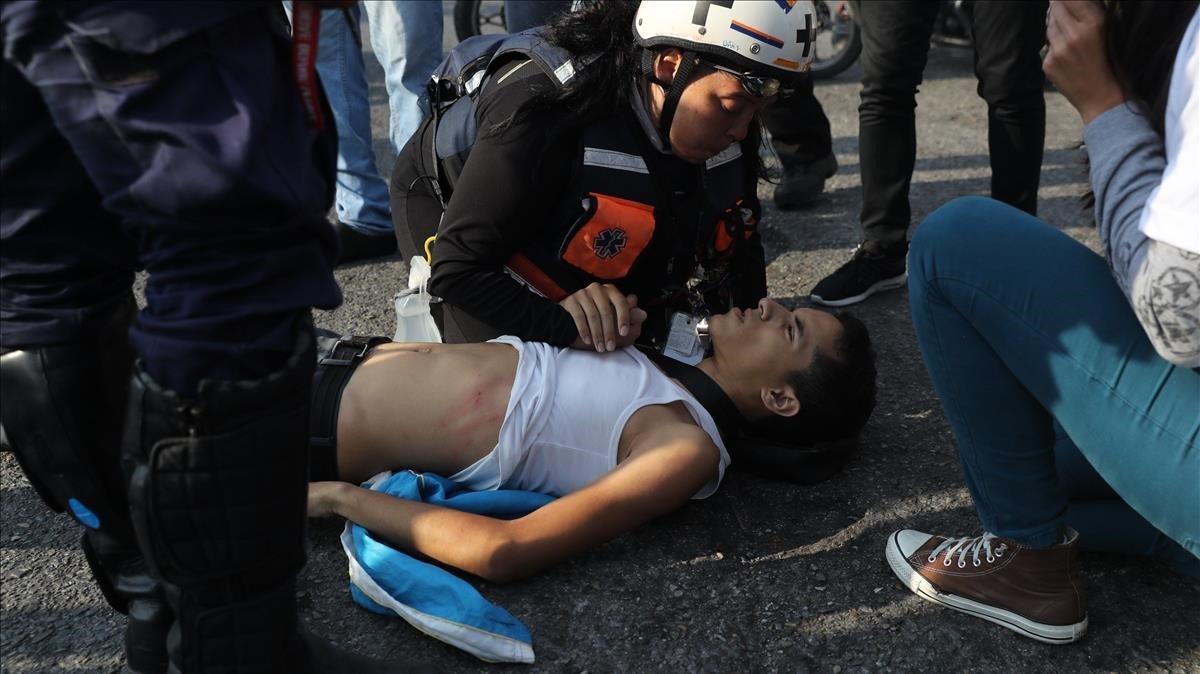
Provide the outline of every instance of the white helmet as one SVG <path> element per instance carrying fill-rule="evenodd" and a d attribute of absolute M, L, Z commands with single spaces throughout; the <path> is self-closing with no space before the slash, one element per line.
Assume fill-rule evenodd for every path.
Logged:
<path fill-rule="evenodd" d="M 709 55 L 740 71 L 789 83 L 806 75 L 810 69 L 815 47 L 815 16 L 813 3 L 808 0 L 698 0 L 691 2 L 676 0 L 642 0 L 636 15 L 633 29 L 641 47 L 670 46 Z"/>

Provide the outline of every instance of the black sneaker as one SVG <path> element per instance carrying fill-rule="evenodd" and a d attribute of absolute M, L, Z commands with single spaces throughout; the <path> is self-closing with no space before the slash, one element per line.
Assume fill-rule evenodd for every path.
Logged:
<path fill-rule="evenodd" d="M 396 252 L 397 244 L 394 234 L 390 233 L 383 235 L 369 235 L 356 231 L 339 220 L 335 225 L 340 244 L 340 251 L 336 264 L 341 265 L 364 260 L 388 256 Z"/>
<path fill-rule="evenodd" d="M 807 163 L 797 163 L 781 156 L 784 170 L 782 180 L 774 189 L 774 200 L 777 207 L 783 210 L 796 209 L 810 204 L 817 199 L 824 190 L 825 180 L 837 172 L 838 166 L 834 155 L 830 154 L 813 162 Z"/>
<path fill-rule="evenodd" d="M 848 306 L 857 303 L 878 292 L 899 288 L 905 285 L 907 279 L 906 266 L 906 246 L 898 247 L 895 251 L 878 254 L 869 252 L 861 243 L 851 259 L 816 285 L 810 293 L 810 300 L 817 304 L 834 307 Z"/>

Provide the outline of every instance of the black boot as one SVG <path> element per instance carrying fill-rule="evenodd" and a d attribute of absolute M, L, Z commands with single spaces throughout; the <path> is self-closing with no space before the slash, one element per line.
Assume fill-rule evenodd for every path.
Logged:
<path fill-rule="evenodd" d="M 136 544 L 97 531 L 87 530 L 82 538 L 81 543 L 90 568 L 109 604 L 127 616 L 124 645 L 128 670 L 137 673 L 166 672 L 168 664 L 166 646 L 167 636 L 174 617 L 159 581 L 151 574 Z"/>
<path fill-rule="evenodd" d="M 838 165 L 835 157 L 832 153 L 824 157 L 810 161 L 802 161 L 782 153 L 780 157 L 783 168 L 783 176 L 774 191 L 774 199 L 776 206 L 782 210 L 798 209 L 813 204 L 823 192 L 826 180 L 836 174 Z"/>
<path fill-rule="evenodd" d="M 120 439 L 132 356 L 126 333 L 135 308 L 131 297 L 117 306 L 110 322 L 89 339 L 73 344 L 8 351 L 0 355 L 0 392 L 3 398 L 3 425 L 19 464 L 38 494 L 56 512 L 67 510 L 85 527 L 82 544 L 90 569 L 109 605 L 128 616 L 125 638 L 127 666 L 135 672 L 166 672 L 166 635 L 173 618 L 160 585 L 148 571 L 138 548 L 130 518 L 120 460 Z"/>
<path fill-rule="evenodd" d="M 160 386 L 139 367 L 131 387 L 125 445 L 126 468 L 130 471 L 130 500 L 138 536 L 154 571 L 161 578 L 177 620 L 167 641 L 172 671 L 192 673 L 394 671 L 361 658 L 353 658 L 325 644 L 315 646 L 299 632 L 294 580 L 305 559 L 309 390 L 315 361 L 311 324 L 298 328 L 292 355 L 282 369 L 258 381 L 202 382 L 195 400 L 185 400 Z"/>

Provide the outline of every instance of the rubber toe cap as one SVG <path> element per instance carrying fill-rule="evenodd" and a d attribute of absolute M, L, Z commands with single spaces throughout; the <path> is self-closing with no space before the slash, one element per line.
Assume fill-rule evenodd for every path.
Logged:
<path fill-rule="evenodd" d="M 912 530 L 900 530 L 892 533 L 892 539 L 902 554 L 905 558 L 909 557 L 933 536 L 930 534 Z"/>

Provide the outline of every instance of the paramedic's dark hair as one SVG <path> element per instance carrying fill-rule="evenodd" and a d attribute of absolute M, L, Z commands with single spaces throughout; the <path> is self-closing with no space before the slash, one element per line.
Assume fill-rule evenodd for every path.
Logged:
<path fill-rule="evenodd" d="M 575 55 L 575 76 L 563 87 L 549 94 L 540 104 L 570 111 L 577 116 L 581 124 L 587 124 L 599 118 L 628 109 L 631 99 L 631 86 L 639 71 L 641 49 L 636 46 L 633 31 L 633 22 L 640 3 L 635 0 L 594 0 L 578 3 L 577 9 L 560 13 L 550 18 L 544 31 L 547 41 Z M 585 67 L 578 62 L 584 59 L 592 59 Z"/>
<path fill-rule="evenodd" d="M 517 115 L 518 120 L 524 115 L 541 113 L 547 110 L 568 111 L 574 123 L 581 127 L 603 117 L 627 111 L 631 103 L 631 90 L 635 82 L 641 84 L 641 48 L 636 43 L 633 26 L 639 4 L 639 0 L 589 0 L 577 4 L 579 8 L 554 15 L 548 20 L 544 33 L 548 41 L 577 56 L 576 75 L 564 86 L 530 101 Z M 757 117 L 743 143 L 743 153 L 754 161 L 754 172 L 759 176 L 766 177 L 765 167 L 757 150 L 762 143 L 761 125 Z M 691 12 L 690 3 L 681 3 L 681 11 Z M 590 59 L 585 66 L 577 62 Z"/>
<path fill-rule="evenodd" d="M 843 333 L 837 343 L 837 354 L 831 355 L 818 352 L 811 366 L 805 371 L 798 371 L 789 376 L 788 381 L 795 391 L 801 407 L 799 412 L 791 417 L 773 416 L 751 424 L 751 432 L 789 444 L 806 445 L 843 439 L 857 435 L 867 421 L 876 403 L 876 379 L 875 356 L 867 329 L 860 320 L 848 313 L 834 314 L 843 325 Z"/>

